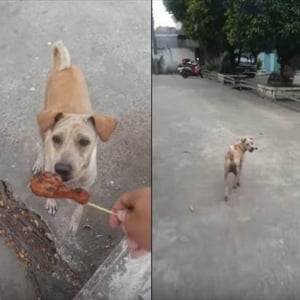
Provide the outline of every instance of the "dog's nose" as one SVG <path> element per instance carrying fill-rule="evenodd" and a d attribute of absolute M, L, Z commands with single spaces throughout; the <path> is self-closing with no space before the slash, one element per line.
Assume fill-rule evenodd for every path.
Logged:
<path fill-rule="evenodd" d="M 56 163 L 55 166 L 55 172 L 61 176 L 63 180 L 63 181 L 67 181 L 70 177 L 71 171 L 72 171 L 72 167 L 71 164 L 67 163 Z"/>

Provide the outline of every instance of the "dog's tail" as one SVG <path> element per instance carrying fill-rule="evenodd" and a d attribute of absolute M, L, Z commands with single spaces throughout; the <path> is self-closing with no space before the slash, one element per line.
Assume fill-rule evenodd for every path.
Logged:
<path fill-rule="evenodd" d="M 234 158 L 233 153 L 230 153 L 229 159 L 230 159 L 229 163 L 226 170 L 225 177 L 225 198 L 224 196 L 225 201 L 227 201 L 229 196 L 231 193 L 234 183 L 235 179 L 237 175 L 237 167 L 235 161 L 234 163 Z"/>
<path fill-rule="evenodd" d="M 71 63 L 70 55 L 68 50 L 65 46 L 62 41 L 59 40 L 54 43 L 52 48 L 53 50 L 53 54 L 54 68 L 60 71 L 69 68 Z"/>

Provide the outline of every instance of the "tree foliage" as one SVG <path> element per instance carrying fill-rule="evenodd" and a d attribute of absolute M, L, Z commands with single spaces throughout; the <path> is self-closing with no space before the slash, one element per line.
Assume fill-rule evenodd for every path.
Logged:
<path fill-rule="evenodd" d="M 255 57 L 259 52 L 264 51 L 269 52 L 273 50 L 273 43 L 270 30 L 270 18 L 264 11 L 264 0 L 251 1 L 239 0 L 235 0 L 231 1 L 227 1 L 224 26 L 224 32 L 229 44 L 246 52 L 252 52 Z"/>
<path fill-rule="evenodd" d="M 225 51 L 229 51 L 232 55 L 232 49 L 238 49 L 245 52 L 252 52 L 255 57 L 261 51 L 269 52 L 273 50 L 277 50 L 282 69 L 285 64 L 292 64 L 295 59 L 300 53 L 300 0 L 163 0 L 167 10 L 173 14 L 177 20 L 182 22 L 185 33 L 190 37 L 198 40 L 209 53 L 213 55 Z"/>
<path fill-rule="evenodd" d="M 213 56 L 220 53 L 220 50 L 224 48 L 226 41 L 224 38 L 223 29 L 225 13 L 223 1 L 217 0 L 205 0 L 201 1 L 197 0 L 164 0 L 164 3 L 168 11 L 172 13 L 176 19 L 182 23 L 185 32 L 188 37 L 198 40 L 204 49 L 203 49 L 208 56 Z"/>

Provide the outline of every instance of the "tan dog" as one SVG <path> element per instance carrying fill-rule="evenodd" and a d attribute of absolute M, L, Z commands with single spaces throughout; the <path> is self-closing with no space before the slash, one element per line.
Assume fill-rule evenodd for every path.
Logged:
<path fill-rule="evenodd" d="M 254 146 L 253 138 L 242 138 L 237 144 L 231 145 L 225 156 L 224 174 L 225 184 L 225 194 L 224 198 L 227 202 L 230 192 L 231 194 L 232 187 L 235 188 L 240 186 L 240 178 L 242 170 L 243 165 L 243 161 L 244 155 L 246 151 L 252 152 L 258 148 Z"/>
<path fill-rule="evenodd" d="M 84 76 L 78 67 L 71 65 L 69 52 L 61 41 L 58 41 L 53 44 L 53 57 L 54 63 L 53 68 L 49 75 L 46 88 L 44 108 L 37 116 L 37 120 L 40 132 L 43 142 L 43 146 L 33 167 L 33 173 L 44 171 L 54 172 L 60 175 L 67 186 L 72 187 L 80 187 L 89 190 L 96 178 L 97 172 L 96 159 L 98 136 L 104 143 L 109 139 L 117 124 L 116 120 L 108 116 L 101 114 L 94 114 L 91 105 L 87 85 Z M 74 212 L 70 224 L 72 233 L 76 234 L 83 210 L 83 206 L 78 205 Z M 46 208 L 50 214 L 55 214 L 57 210 L 57 205 L 55 199 L 47 199 Z"/>

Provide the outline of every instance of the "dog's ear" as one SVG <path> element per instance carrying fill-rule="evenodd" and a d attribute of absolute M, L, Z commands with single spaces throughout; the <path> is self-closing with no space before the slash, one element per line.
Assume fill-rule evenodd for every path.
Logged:
<path fill-rule="evenodd" d="M 42 133 L 44 133 L 55 125 L 60 119 L 64 117 L 63 113 L 61 112 L 43 111 L 37 115 L 37 121 L 39 128 Z"/>
<path fill-rule="evenodd" d="M 242 145 L 243 144 L 245 143 L 247 139 L 245 138 L 241 138 Z"/>
<path fill-rule="evenodd" d="M 89 121 L 91 121 L 95 129 L 97 134 L 103 142 L 109 141 L 108 140 L 115 129 L 117 125 L 117 120 L 109 116 L 107 116 L 103 114 L 97 114 L 90 117 L 89 116 Z"/>

